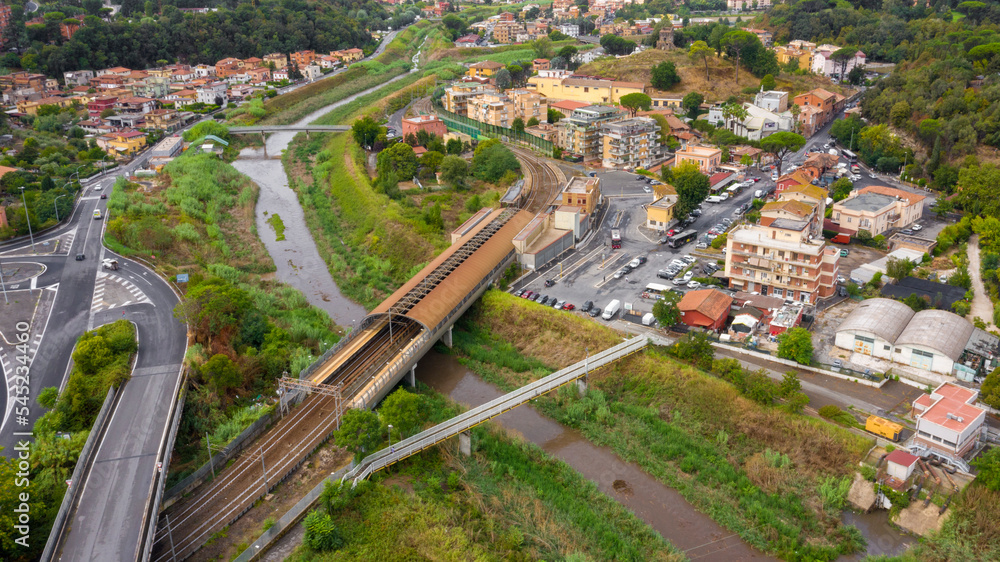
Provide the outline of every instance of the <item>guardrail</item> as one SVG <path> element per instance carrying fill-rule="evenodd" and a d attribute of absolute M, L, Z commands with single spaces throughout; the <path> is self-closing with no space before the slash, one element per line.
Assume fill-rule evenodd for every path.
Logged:
<path fill-rule="evenodd" d="M 649 341 L 646 336 L 637 336 L 575 364 L 462 414 L 400 442 L 387 449 L 383 449 L 367 457 L 351 471 L 344 475 L 342 480 L 353 479 L 353 485 L 378 471 L 480 424 L 564 385 L 586 375 L 592 369 L 599 368 L 640 350 L 647 346 Z"/>
<path fill-rule="evenodd" d="M 452 128 L 467 134 L 471 133 L 473 129 L 486 135 L 505 136 L 516 141 L 533 146 L 551 155 L 553 148 L 553 142 L 524 132 L 519 132 L 510 128 L 488 124 L 449 111 L 439 107 L 434 107 L 436 111 L 444 122 Z"/>
<path fill-rule="evenodd" d="M 146 534 L 141 531 L 136 548 L 137 558 L 143 562 L 147 562 L 150 557 L 155 538 L 156 522 L 163 497 L 167 474 L 176 436 L 181 419 L 186 396 L 186 386 L 182 383 L 187 380 L 182 368 L 182 373 L 178 378 L 177 386 L 175 388 L 175 404 L 172 410 L 172 420 L 168 420 L 169 431 L 165 434 L 159 453 L 157 464 L 157 469 L 152 480 L 150 494 L 152 501 L 147 503 L 147 509 L 143 515 L 143 523 L 147 528 Z"/>

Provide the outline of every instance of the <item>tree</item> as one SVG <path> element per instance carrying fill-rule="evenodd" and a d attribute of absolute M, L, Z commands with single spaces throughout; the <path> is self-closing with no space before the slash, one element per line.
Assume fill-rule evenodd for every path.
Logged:
<path fill-rule="evenodd" d="M 831 59 L 840 65 L 840 70 L 838 74 L 839 79 L 842 83 L 846 77 L 846 67 L 849 61 L 856 56 L 857 49 L 845 47 L 831 53 Z"/>
<path fill-rule="evenodd" d="M 317 552 L 329 551 L 338 549 L 344 544 L 344 540 L 339 530 L 334 523 L 329 513 L 325 513 L 319 510 L 312 510 L 303 521 L 304 530 L 303 543 L 310 549 Z"/>
<path fill-rule="evenodd" d="M 560 57 L 566 61 L 571 61 L 574 56 L 578 54 L 578 50 L 576 46 L 568 45 L 562 48 L 558 52 L 556 57 Z"/>
<path fill-rule="evenodd" d="M 848 72 L 847 79 L 848 83 L 852 85 L 861 85 L 865 80 L 865 72 L 863 66 L 855 66 Z"/>
<path fill-rule="evenodd" d="M 525 124 L 523 118 L 518 117 L 513 120 L 511 125 L 511 129 L 516 132 L 524 132 Z"/>
<path fill-rule="evenodd" d="M 762 79 L 760 84 L 762 89 L 766 91 L 774 90 L 776 87 L 776 82 L 774 76 L 771 74 L 766 74 Z"/>
<path fill-rule="evenodd" d="M 889 121 L 897 128 L 901 128 L 909 121 L 912 111 L 910 105 L 904 100 L 900 100 L 893 105 L 890 111 Z"/>
<path fill-rule="evenodd" d="M 420 157 L 419 162 L 420 167 L 426 170 L 431 174 L 437 173 L 444 157 L 443 153 L 436 151 L 427 151 Z"/>
<path fill-rule="evenodd" d="M 992 447 L 970 463 L 979 471 L 975 481 L 993 491 L 1000 491 L 1000 448 L 996 447 Z"/>
<path fill-rule="evenodd" d="M 662 296 L 653 306 L 652 313 L 661 327 L 667 327 L 672 326 L 680 322 L 681 318 L 680 310 L 677 305 L 681 298 L 681 294 L 674 291 L 666 291 Z"/>
<path fill-rule="evenodd" d="M 749 112 L 741 103 L 727 103 L 722 106 L 722 113 L 727 126 L 731 118 L 741 122 L 748 118 Z M 727 160 L 725 157 L 723 161 Z"/>
<path fill-rule="evenodd" d="M 417 159 L 412 147 L 408 144 L 404 143 L 396 143 L 391 146 L 379 152 L 377 159 L 377 169 L 379 177 L 386 177 L 391 171 L 398 178 L 402 180 L 409 180 L 415 176 L 417 169 Z"/>
<path fill-rule="evenodd" d="M 635 117 L 639 110 L 648 111 L 651 107 L 652 101 L 650 96 L 643 93 L 630 93 L 620 98 L 619 102 L 622 107 L 628 110 L 631 117 Z"/>
<path fill-rule="evenodd" d="M 908 259 L 898 259 L 894 257 L 890 257 L 887 262 L 886 267 L 886 275 L 894 279 L 899 280 L 909 276 L 915 268 L 916 264 Z"/>
<path fill-rule="evenodd" d="M 980 399 L 986 404 L 994 408 L 1000 408 L 1000 366 L 988 374 L 981 386 Z"/>
<path fill-rule="evenodd" d="M 468 174 L 468 166 L 465 160 L 459 156 L 449 155 L 444 158 L 440 166 L 440 176 L 442 181 L 456 188 L 463 186 Z"/>
<path fill-rule="evenodd" d="M 528 121 L 526 125 L 527 127 L 531 127 L 539 125 L 539 121 L 538 118 L 533 116 Z"/>
<path fill-rule="evenodd" d="M 706 335 L 700 332 L 689 332 L 677 341 L 671 349 L 672 354 L 681 360 L 688 361 L 700 368 L 706 370 L 711 370 L 714 357 L 714 348 Z"/>
<path fill-rule="evenodd" d="M 799 327 L 795 327 L 783 333 L 778 336 L 778 348 L 777 355 L 782 358 L 793 360 L 800 364 L 807 365 L 811 364 L 813 349 L 810 332 L 803 328 Z"/>
<path fill-rule="evenodd" d="M 688 115 L 691 119 L 695 119 L 699 113 L 701 104 L 704 102 L 704 97 L 702 94 L 695 92 L 689 92 L 682 100 L 682 107 L 688 111 Z"/>
<path fill-rule="evenodd" d="M 353 452 L 357 461 L 374 452 L 382 441 L 382 425 L 377 414 L 368 410 L 354 409 L 348 409 L 342 416 L 340 429 L 335 432 L 335 443 Z"/>
<path fill-rule="evenodd" d="M 419 427 L 421 422 L 419 408 L 421 401 L 419 396 L 407 390 L 400 388 L 385 398 L 378 410 L 384 422 L 388 425 L 392 425 L 399 440 L 411 435 Z"/>
<path fill-rule="evenodd" d="M 565 116 L 561 112 L 557 110 L 552 108 L 547 108 L 547 122 L 551 124 L 555 124 Z"/>
<path fill-rule="evenodd" d="M 446 146 L 446 153 L 453 155 L 457 155 L 461 154 L 462 150 L 462 143 L 459 139 L 452 138 L 447 141 Z"/>
<path fill-rule="evenodd" d="M 853 189 L 853 182 L 845 177 L 843 177 L 836 180 L 831 184 L 829 189 L 830 197 L 836 202 L 847 198 Z"/>
<path fill-rule="evenodd" d="M 228 390 L 241 386 L 242 381 L 242 377 L 235 363 L 227 356 L 223 354 L 215 354 L 200 368 L 206 379 L 213 387 L 217 395 L 221 396 L 225 395 Z"/>
<path fill-rule="evenodd" d="M 713 58 L 715 54 L 715 50 L 710 47 L 705 41 L 695 41 L 689 48 L 688 54 L 691 60 L 696 63 L 700 62 L 704 64 L 706 73 L 706 81 L 710 81 L 709 66 L 709 60 Z"/>
<path fill-rule="evenodd" d="M 666 90 L 681 82 L 681 80 L 676 70 L 675 63 L 668 61 L 664 61 L 653 67 L 651 74 L 651 83 L 654 88 L 661 90 Z"/>
<path fill-rule="evenodd" d="M 766 137 L 760 141 L 760 147 L 763 151 L 772 155 L 775 161 L 776 169 L 779 175 L 781 175 L 783 160 L 786 156 L 801 149 L 806 144 L 806 139 L 801 135 L 786 131 L 775 133 Z"/>
<path fill-rule="evenodd" d="M 672 184 L 677 192 L 678 198 L 675 215 L 680 216 L 685 216 L 702 202 L 708 195 L 710 186 L 708 177 L 702 173 L 696 164 L 688 162 L 674 167 L 672 171 Z"/>
<path fill-rule="evenodd" d="M 726 33 L 721 40 L 720 45 L 729 57 L 733 58 L 735 63 L 735 83 L 739 85 L 739 72 L 740 60 L 743 55 L 744 51 L 755 44 L 760 42 L 756 35 L 748 31 L 734 30 Z"/>
<path fill-rule="evenodd" d="M 357 144 L 365 148 L 372 147 L 379 135 L 384 132 L 384 128 L 370 116 L 366 116 L 356 120 L 352 125 L 351 129 L 353 138 Z"/>
<path fill-rule="evenodd" d="M 510 88 L 513 83 L 513 80 L 510 71 L 505 68 L 499 70 L 495 76 L 495 83 L 497 88 L 502 91 Z"/>
<path fill-rule="evenodd" d="M 553 54 L 552 40 L 547 36 L 543 36 L 528 43 L 534 52 L 536 59 L 550 59 Z"/>
<path fill-rule="evenodd" d="M 795 371 L 789 370 L 784 373 L 782 380 L 779 385 L 778 392 L 779 396 L 783 398 L 787 398 L 801 391 L 801 383 Z"/>
<path fill-rule="evenodd" d="M 474 176 L 485 181 L 496 183 L 509 171 L 515 172 L 520 170 L 520 165 L 514 154 L 503 145 L 498 142 L 490 144 L 481 150 L 483 142 L 477 149 L 472 161 L 471 171 Z"/>

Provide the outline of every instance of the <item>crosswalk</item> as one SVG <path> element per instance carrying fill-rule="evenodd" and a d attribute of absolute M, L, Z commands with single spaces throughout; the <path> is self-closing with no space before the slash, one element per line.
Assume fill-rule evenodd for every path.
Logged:
<path fill-rule="evenodd" d="M 102 272 L 98 272 L 96 281 L 91 311 L 94 313 L 119 307 L 123 307 L 132 304 L 140 304 L 152 302 L 139 287 L 122 277 Z"/>
<path fill-rule="evenodd" d="M 4 374 L 5 382 L 5 390 L 7 397 L 7 407 L 0 418 L 0 429 L 3 429 L 10 417 L 10 412 L 17 403 L 14 399 L 16 393 L 14 392 L 16 367 L 20 364 L 14 355 L 16 352 L 16 347 L 8 342 L 0 341 L 0 373 Z M 36 354 L 43 336 L 43 333 L 37 333 L 30 341 L 27 356 L 27 365 L 30 365 Z"/>

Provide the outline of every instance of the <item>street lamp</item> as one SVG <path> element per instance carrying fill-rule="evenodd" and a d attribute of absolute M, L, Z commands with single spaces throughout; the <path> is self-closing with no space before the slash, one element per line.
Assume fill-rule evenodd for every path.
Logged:
<path fill-rule="evenodd" d="M 22 194 L 22 203 L 23 201 L 26 217 L 26 221 L 28 226 L 29 232 L 29 236 L 31 240 L 32 248 L 32 252 L 35 253 L 36 252 L 34 243 L 32 230 L 30 224 L 30 217 L 27 206 L 25 196 L 25 186 L 20 187 Z"/>
<path fill-rule="evenodd" d="M 67 196 L 67 194 L 57 196 L 54 200 L 54 207 L 57 220 L 57 223 L 60 222 L 58 211 L 57 202 L 59 198 Z"/>
<path fill-rule="evenodd" d="M 389 442 L 390 448 L 392 447 L 391 444 L 391 431 L 393 428 L 392 424 L 389 424 L 388 426 L 388 430 Z"/>
<path fill-rule="evenodd" d="M 106 168 L 104 164 L 104 162 L 107 158 L 112 156 L 111 154 L 107 154 L 106 156 L 102 158 L 102 166 L 101 164 L 102 170 L 102 177 L 106 177 Z"/>

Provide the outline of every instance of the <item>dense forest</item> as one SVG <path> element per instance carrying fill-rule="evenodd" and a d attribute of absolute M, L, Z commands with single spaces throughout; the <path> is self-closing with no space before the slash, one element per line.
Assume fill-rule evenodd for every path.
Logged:
<path fill-rule="evenodd" d="M 244 58 L 276 52 L 288 53 L 308 48 L 323 52 L 354 47 L 370 47 L 375 44 L 368 31 L 399 27 L 413 22 L 416 12 L 413 6 L 390 13 L 381 5 L 371 1 L 355 2 L 344 0 L 266 0 L 252 3 L 246 2 L 230 7 L 221 2 L 217 11 L 203 14 L 184 13 L 178 7 L 164 4 L 159 11 L 151 1 L 122 12 L 132 15 L 108 21 L 101 17 L 102 4 L 85 0 L 82 8 L 71 5 L 47 6 L 44 23 L 21 27 L 17 24 L 24 19 L 19 6 L 13 4 L 14 20 L 11 27 L 22 31 L 8 33 L 7 44 L 19 48 L 19 53 L 8 52 L 2 59 L 3 66 L 23 68 L 56 76 L 67 70 L 98 69 L 113 66 L 143 68 L 154 65 L 160 60 L 190 63 L 212 63 L 230 56 Z M 75 15 L 85 15 L 84 25 L 67 41 L 59 32 L 59 22 Z"/>

